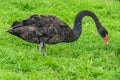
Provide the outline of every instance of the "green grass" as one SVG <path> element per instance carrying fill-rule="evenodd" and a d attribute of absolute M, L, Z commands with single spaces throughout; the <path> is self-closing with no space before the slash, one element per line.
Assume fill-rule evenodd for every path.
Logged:
<path fill-rule="evenodd" d="M 119 80 L 120 78 L 120 1 L 118 0 L 63 0 L 0 0 L 0 55 L 0 80 Z M 94 12 L 99 18 L 101 23 L 105 26 L 109 33 L 109 44 L 107 47 L 99 35 L 97 31 L 94 23 L 92 19 L 86 16 L 83 20 L 83 32 L 81 36 L 77 41 L 69 43 L 61 43 L 53 45 L 46 45 L 48 56 L 46 57 L 42 56 L 38 50 L 38 46 L 37 44 L 29 43 L 18 38 L 5 32 L 5 30 L 9 29 L 10 28 L 13 21 L 17 20 L 21 20 L 26 18 L 33 14 L 49 14 L 54 15 L 60 18 L 65 22 L 72 28 L 75 16 L 79 11 L 86 9 Z"/>

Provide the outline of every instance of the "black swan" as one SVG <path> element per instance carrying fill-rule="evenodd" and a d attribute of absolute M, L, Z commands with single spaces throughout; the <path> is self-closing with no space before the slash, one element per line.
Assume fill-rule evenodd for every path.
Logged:
<path fill-rule="evenodd" d="M 71 42 L 77 40 L 80 36 L 82 32 L 82 20 L 84 16 L 88 16 L 92 17 L 96 25 L 98 32 L 104 40 L 107 45 L 108 43 L 108 34 L 107 30 L 103 27 L 99 21 L 99 20 L 96 15 L 92 12 L 88 10 L 84 10 L 80 12 L 76 15 L 76 17 L 74 23 L 73 31 L 66 23 L 63 22 L 63 21 L 56 17 L 51 15 L 33 15 L 31 16 L 27 19 L 21 21 L 17 21 L 13 22 L 12 27 L 13 28 L 6 31 L 25 40 L 29 42 L 37 43 L 41 45 L 40 46 L 39 49 L 43 51 L 45 52 L 42 54 L 46 55 L 45 50 L 45 43 L 48 44 L 53 44 L 63 42 Z"/>

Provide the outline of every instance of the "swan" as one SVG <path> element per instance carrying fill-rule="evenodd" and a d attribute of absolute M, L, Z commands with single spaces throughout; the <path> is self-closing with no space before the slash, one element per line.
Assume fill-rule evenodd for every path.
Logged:
<path fill-rule="evenodd" d="M 9 31 L 9 33 L 29 42 L 40 44 L 40 45 L 39 49 L 43 51 L 44 52 L 43 55 L 46 55 L 45 48 L 45 44 L 54 44 L 62 42 L 72 42 L 78 39 L 80 36 L 82 32 L 82 19 L 86 16 L 90 16 L 94 21 L 96 25 L 97 30 L 100 35 L 103 39 L 106 44 L 108 44 L 108 31 L 103 27 L 98 18 L 95 14 L 95 13 L 92 12 L 88 10 L 83 10 L 79 12 L 76 16 L 74 22 L 74 26 L 72 30 L 65 22 L 64 22 L 55 16 L 51 15 L 37 15 L 35 14 L 26 19 L 19 21 L 17 21 L 13 22 L 12 27 L 12 28 L 7 30 L 8 33 Z"/>

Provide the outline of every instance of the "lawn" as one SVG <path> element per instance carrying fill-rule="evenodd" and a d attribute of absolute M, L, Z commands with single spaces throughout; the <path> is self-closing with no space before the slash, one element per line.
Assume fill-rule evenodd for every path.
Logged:
<path fill-rule="evenodd" d="M 0 80 L 119 80 L 120 78 L 120 1 L 118 0 L 0 0 Z M 7 29 L 11 28 L 11 25 L 13 21 L 26 19 L 27 18 L 33 14 L 47 14 L 54 15 L 58 17 L 65 22 L 72 28 L 75 17 L 78 12 L 85 9 L 89 10 L 95 13 L 98 17 L 103 26 L 108 30 L 109 34 L 109 44 L 110 45 L 106 46 L 103 40 L 99 35 L 97 31 L 93 20 L 89 17 L 85 17 L 83 20 L 82 27 L 83 25 L 83 31 L 81 36 L 77 41 L 69 43 L 62 43 L 51 45 L 46 44 L 46 47 L 48 55 L 47 57 L 43 56 L 38 50 L 39 45 L 27 42 L 19 38 L 5 32 Z"/>

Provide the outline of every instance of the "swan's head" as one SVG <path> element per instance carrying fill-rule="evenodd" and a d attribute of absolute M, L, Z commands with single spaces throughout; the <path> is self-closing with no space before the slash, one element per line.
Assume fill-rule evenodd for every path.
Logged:
<path fill-rule="evenodd" d="M 104 40 L 104 41 L 106 44 L 107 46 L 108 44 L 108 34 L 107 30 L 103 27 L 99 29 L 98 30 L 98 31 L 101 36 Z"/>

